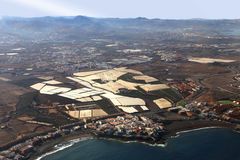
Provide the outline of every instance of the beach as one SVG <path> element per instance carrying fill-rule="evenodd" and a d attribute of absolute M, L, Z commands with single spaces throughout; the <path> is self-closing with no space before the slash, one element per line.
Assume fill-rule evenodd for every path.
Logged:
<path fill-rule="evenodd" d="M 171 138 L 173 137 L 177 137 L 179 134 L 187 132 L 195 131 L 203 129 L 222 128 L 234 129 L 234 125 L 229 123 L 218 121 L 213 121 L 199 120 L 197 121 L 179 121 L 173 122 L 170 124 L 166 126 L 168 132 L 163 136 L 161 140 L 155 143 L 153 143 L 149 141 L 138 140 L 122 138 L 104 137 L 99 137 L 95 135 L 85 131 L 77 131 L 63 137 L 58 138 L 45 143 L 38 147 L 37 148 L 35 153 L 31 156 L 30 160 L 32 160 L 36 159 L 40 160 L 39 156 L 40 157 L 46 154 L 47 152 L 47 155 L 64 149 L 70 147 L 74 144 L 88 139 L 97 139 L 118 141 L 126 143 L 138 142 L 139 143 L 147 144 L 151 146 L 165 146 L 167 141 Z M 60 144 L 66 144 L 64 145 L 58 148 L 58 145 L 62 145 Z"/>
<path fill-rule="evenodd" d="M 168 139 L 166 145 L 150 145 L 145 143 L 131 142 L 126 142 L 118 141 L 110 139 L 96 139 L 98 138 L 89 139 L 75 143 L 75 144 L 57 152 L 46 156 L 41 159 L 44 160 L 60 160 L 64 159 L 73 160 L 79 159 L 90 160 L 122 160 L 120 159 L 129 160 L 136 159 L 140 160 L 155 159 L 164 158 L 162 159 L 176 160 L 174 159 L 183 160 L 206 160 L 211 159 L 226 160 L 224 159 L 238 160 L 240 157 L 239 151 L 232 148 L 237 148 L 240 142 L 240 134 L 232 131 L 231 129 L 221 128 L 212 128 L 205 128 L 179 133 L 177 137 L 172 137 Z"/>
<path fill-rule="evenodd" d="M 63 137 L 57 138 L 58 139 L 48 141 L 41 145 L 36 148 L 36 152 L 31 155 L 30 160 L 34 160 L 37 159 L 43 155 L 47 153 L 52 152 L 57 149 L 54 147 L 60 144 L 67 143 L 74 140 L 78 141 L 93 138 L 93 135 L 89 133 L 86 133 L 81 131 L 77 131 L 77 132 L 72 133 Z"/>

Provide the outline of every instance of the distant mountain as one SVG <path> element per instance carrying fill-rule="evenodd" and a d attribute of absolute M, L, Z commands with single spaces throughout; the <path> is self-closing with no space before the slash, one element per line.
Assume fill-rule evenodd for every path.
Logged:
<path fill-rule="evenodd" d="M 157 36 L 157 33 L 190 33 L 206 35 L 227 35 L 240 36 L 240 20 L 207 20 L 201 19 L 179 20 L 148 19 L 143 17 L 135 18 L 124 19 L 116 18 L 95 18 L 83 16 L 77 16 L 75 17 L 51 17 L 29 18 L 5 17 L 0 20 L 0 35 L 9 35 L 28 40 L 37 40 L 35 39 L 44 40 L 71 40 L 95 37 L 118 36 L 125 36 L 129 35 L 136 36 L 146 34 L 151 34 Z"/>

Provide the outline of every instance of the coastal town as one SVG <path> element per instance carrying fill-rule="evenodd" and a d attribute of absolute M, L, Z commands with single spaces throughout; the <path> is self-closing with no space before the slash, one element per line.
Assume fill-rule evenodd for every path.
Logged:
<path fill-rule="evenodd" d="M 114 138 L 118 138 L 122 140 L 128 140 L 126 141 L 136 140 L 140 140 L 145 142 L 154 143 L 160 140 L 165 131 L 163 124 L 159 123 L 155 123 L 151 120 L 146 117 L 141 116 L 141 117 L 129 115 L 119 116 L 115 118 L 111 118 L 96 120 L 92 122 L 88 123 L 85 122 L 60 127 L 55 131 L 50 132 L 45 135 L 33 137 L 26 140 L 27 141 L 20 142 L 16 145 L 14 145 L 10 148 L 0 153 L 1 154 L 0 158 L 4 160 L 16 159 L 17 160 L 27 159 L 31 157 L 32 154 L 36 153 L 37 149 L 43 144 L 74 133 L 77 134 L 81 134 L 85 132 L 92 133 L 92 135 L 99 137 Z"/>
<path fill-rule="evenodd" d="M 99 120 L 95 122 L 88 124 L 86 127 L 93 131 L 97 136 L 111 138 L 117 138 L 129 140 L 136 140 L 149 141 L 150 143 L 154 143 L 160 140 L 165 132 L 164 125 L 160 123 L 155 123 L 151 120 L 145 117 L 141 116 L 141 117 L 129 115 L 125 115 L 127 116 L 119 116 L 115 118 L 111 118 L 103 120 Z"/>
<path fill-rule="evenodd" d="M 187 101 L 201 92 L 203 86 L 197 84 L 191 79 L 186 79 L 185 82 L 174 82 L 174 80 L 168 80 L 166 84 L 161 83 L 157 78 L 145 75 L 141 72 L 126 67 L 101 70 L 74 73 L 72 77 L 69 76 L 64 79 L 51 79 L 40 77 L 45 80 L 28 86 L 40 93 L 37 95 L 61 97 L 65 99 L 69 99 L 71 103 L 65 104 L 59 103 L 62 101 L 54 102 L 49 106 L 35 103 L 33 107 L 42 113 L 48 112 L 48 114 L 54 113 L 63 114 L 73 121 L 69 124 L 61 125 L 56 128 L 51 123 L 47 122 L 36 121 L 23 116 L 20 120 L 30 123 L 52 127 L 52 129 L 44 133 L 38 134 L 20 139 L 12 142 L 3 147 L 0 153 L 2 159 L 28 159 L 37 153 L 38 148 L 47 143 L 74 134 L 80 134 L 87 133 L 89 136 L 99 138 L 109 138 L 118 139 L 124 141 L 135 141 L 146 142 L 150 144 L 165 144 L 165 139 L 169 132 L 168 125 L 169 121 L 198 121 L 202 120 L 219 122 L 217 125 L 225 127 L 228 123 L 235 124 L 239 124 L 240 120 L 238 106 L 240 105 L 240 101 L 220 101 L 216 104 L 203 103 L 194 101 L 188 103 Z M 10 126 L 2 125 L 0 129 L 5 129 Z M 178 100 L 174 99 L 179 96 L 183 97 Z M 161 117 L 160 113 L 167 115 Z M 161 96 L 165 94 L 165 99 Z"/>
<path fill-rule="evenodd" d="M 134 141 L 143 142 L 150 145 L 167 144 L 169 138 L 175 136 L 178 132 L 207 127 L 214 127 L 229 128 L 236 131 L 240 131 L 240 76 L 239 37 L 229 35 L 229 31 L 212 32 L 212 24 L 222 25 L 218 22 L 192 21 L 174 22 L 180 25 L 170 31 L 157 26 L 150 31 L 140 28 L 150 23 L 153 27 L 157 23 L 171 27 L 173 22 L 163 20 L 134 19 L 134 23 L 138 24 L 136 32 L 132 33 L 136 25 L 131 24 L 129 29 L 125 21 L 109 19 L 95 19 L 80 16 L 72 19 L 64 19 L 46 18 L 48 22 L 46 25 L 54 25 L 54 30 L 34 30 L 40 26 L 32 26 L 37 19 L 33 22 L 29 19 L 30 24 L 24 23 L 20 20 L 4 19 L 4 25 L 12 24 L 16 27 L 25 26 L 32 28 L 26 36 L 24 32 L 17 36 L 0 30 L 0 68 L 0 86 L 1 90 L 0 99 L 0 159 L 7 160 L 16 159 L 35 159 L 45 153 L 54 150 L 54 146 L 75 139 L 81 139 L 85 136 L 95 139 L 101 139 L 125 141 L 129 142 Z M 90 30 L 79 30 L 79 26 L 75 28 L 80 23 L 83 28 L 89 23 L 94 27 Z M 119 21 L 125 25 L 114 29 L 114 24 Z M 200 26 L 198 30 L 190 29 L 193 25 L 198 22 Z M 64 26 L 57 31 L 53 22 Z M 103 32 L 93 28 L 103 24 Z M 67 22 L 71 29 L 62 30 Z M 44 23 L 44 19 L 38 23 Z M 111 23 L 111 27 L 105 25 Z M 237 23 L 233 21 L 230 25 Z M 205 27 L 210 30 L 203 30 Z M 0 19 L 0 28 L 2 23 Z"/>

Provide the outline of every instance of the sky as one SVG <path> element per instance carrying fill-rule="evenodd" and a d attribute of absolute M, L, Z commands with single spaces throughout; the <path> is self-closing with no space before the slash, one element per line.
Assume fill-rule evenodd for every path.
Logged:
<path fill-rule="evenodd" d="M 5 16 L 30 17 L 55 16 L 72 16 L 81 15 L 93 17 L 111 17 L 126 18 L 145 17 L 150 18 L 173 19 L 189 19 L 193 18 L 216 19 L 240 19 L 240 0 L 0 0 L 0 17 Z"/>

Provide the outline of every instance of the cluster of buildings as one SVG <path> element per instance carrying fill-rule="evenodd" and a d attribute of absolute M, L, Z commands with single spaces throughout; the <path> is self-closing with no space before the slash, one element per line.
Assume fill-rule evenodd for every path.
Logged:
<path fill-rule="evenodd" d="M 217 105 L 213 107 L 213 111 L 223 119 L 223 120 L 235 123 L 240 123 L 240 101 L 238 100 L 235 101 L 222 101 L 226 103 L 222 103 L 218 104 Z"/>
<path fill-rule="evenodd" d="M 239 74 L 234 77 L 233 78 L 234 80 L 239 81 L 240 81 L 240 74 Z"/>
<path fill-rule="evenodd" d="M 167 52 L 169 51 L 157 51 L 157 55 L 159 56 L 161 61 L 170 62 L 174 62 L 179 60 L 183 60 L 183 57 L 181 56 L 176 55 L 178 54 Z"/>
<path fill-rule="evenodd" d="M 237 74 L 237 75 L 233 77 L 234 82 L 231 84 L 231 86 L 237 89 L 240 89 L 240 84 L 239 86 L 240 78 L 240 74 Z"/>
<path fill-rule="evenodd" d="M 124 65 L 130 65 L 144 63 L 148 62 L 152 60 L 152 57 L 151 57 L 144 55 L 139 55 L 133 54 L 135 55 L 127 55 L 126 58 L 115 58 L 108 62 L 107 63 L 113 66 Z"/>
<path fill-rule="evenodd" d="M 223 103 L 221 103 L 221 102 L 214 105 L 210 105 L 206 103 L 200 102 L 196 102 L 196 101 L 186 105 L 185 108 L 194 113 L 200 118 L 208 119 L 213 120 L 222 120 L 234 123 L 240 123 L 240 110 L 239 105 L 240 107 L 240 101 L 232 101 L 228 100 L 230 101 L 223 101 Z"/>
<path fill-rule="evenodd" d="M 18 160 L 24 160 L 29 158 L 33 153 L 37 151 L 37 147 L 38 147 L 44 143 L 61 137 L 69 134 L 78 130 L 82 128 L 80 125 L 74 125 L 70 127 L 65 127 L 69 129 L 58 129 L 58 130 L 47 133 L 45 135 L 37 136 L 34 137 L 21 142 L 16 142 L 15 146 L 13 143 L 12 147 L 7 150 L 0 152 L 0 159 L 3 160 L 13 160 L 11 159 Z"/>
<path fill-rule="evenodd" d="M 62 73 L 73 73 L 81 69 L 91 68 L 104 69 L 115 67 L 121 65 L 129 65 L 149 62 L 150 61 L 152 60 L 152 57 L 147 56 L 145 50 L 135 49 L 124 49 L 115 44 L 110 44 L 98 48 L 91 46 L 79 47 L 75 50 L 66 46 L 64 47 L 55 47 L 56 52 L 55 50 L 54 54 L 58 61 L 56 62 L 55 63 L 55 68 L 53 67 L 55 71 Z M 91 43 L 96 43 L 96 46 L 102 45 L 106 43 L 106 42 L 95 41 Z M 108 56 L 109 51 L 110 53 L 115 52 L 120 53 L 120 57 L 119 54 L 116 56 Z M 105 58 L 103 59 L 100 58 L 104 56 Z M 71 61 L 71 64 L 67 63 Z M 126 58 L 121 58 L 124 57 Z"/>
<path fill-rule="evenodd" d="M 101 137 L 109 137 L 124 138 L 132 140 L 150 140 L 155 142 L 160 139 L 165 132 L 164 125 L 161 123 L 157 123 L 146 117 L 140 116 L 141 117 L 131 115 L 127 115 L 125 116 L 119 116 L 115 118 L 110 118 L 102 120 L 99 120 L 92 123 L 87 124 L 87 128 L 93 130 L 96 134 L 97 135 Z"/>
<path fill-rule="evenodd" d="M 218 120 L 219 117 L 217 116 L 215 112 L 211 110 L 211 106 L 210 106 L 205 102 L 199 102 L 195 101 L 185 105 L 185 108 L 194 113 L 198 118 L 207 119 Z"/>
<path fill-rule="evenodd" d="M 176 89 L 177 90 L 185 97 L 189 96 L 193 94 L 201 89 L 201 86 L 197 84 L 193 80 L 189 79 L 184 80 L 186 81 L 176 82 L 170 82 L 169 85 L 170 86 Z"/>

